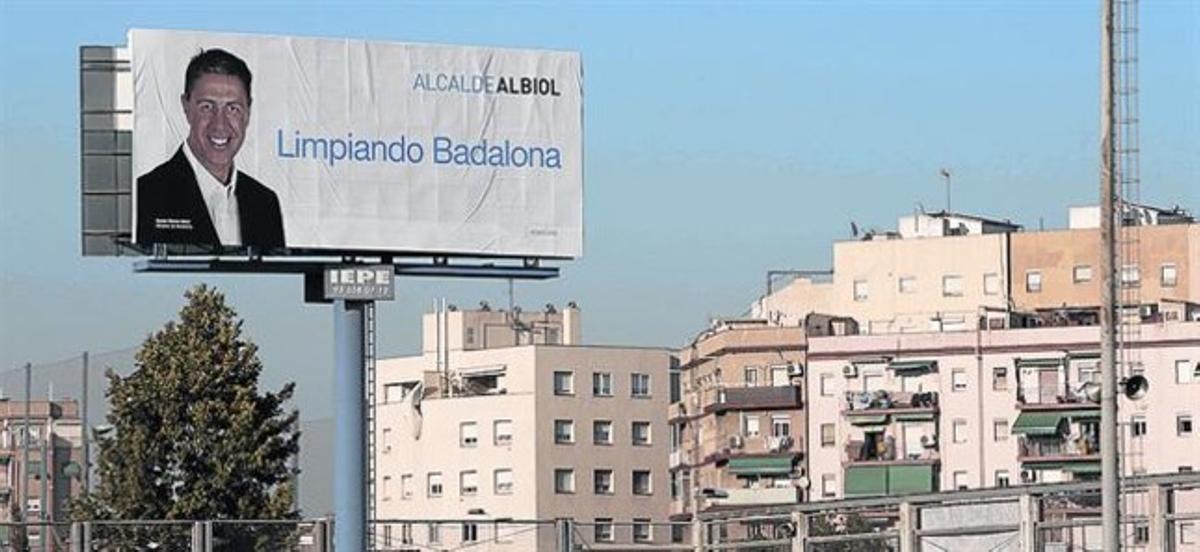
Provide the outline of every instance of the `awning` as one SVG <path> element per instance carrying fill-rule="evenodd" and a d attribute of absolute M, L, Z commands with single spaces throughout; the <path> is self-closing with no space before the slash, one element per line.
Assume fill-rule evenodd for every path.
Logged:
<path fill-rule="evenodd" d="M 456 371 L 460 377 L 476 377 L 499 376 L 504 375 L 506 371 L 506 365 L 501 364 L 497 365 L 489 365 L 457 368 Z"/>
<path fill-rule="evenodd" d="M 1092 475 L 1101 473 L 1101 466 L 1099 463 L 1091 462 L 1086 462 L 1082 463 L 1077 463 L 1065 464 L 1061 469 L 1067 472 L 1081 475 L 1090 474 Z"/>
<path fill-rule="evenodd" d="M 937 367 L 937 361 L 931 360 L 910 360 L 906 361 L 894 361 L 889 364 L 889 368 L 896 373 L 926 373 L 936 371 Z"/>
<path fill-rule="evenodd" d="M 1089 419 L 1093 418 L 1097 419 L 1101 416 L 1099 408 L 1095 408 L 1091 409 L 1080 409 L 1060 411 L 1065 417 L 1075 419 Z"/>
<path fill-rule="evenodd" d="M 889 467 L 889 477 L 888 486 L 890 495 L 896 495 L 934 492 L 933 465 L 899 465 Z"/>
<path fill-rule="evenodd" d="M 858 466 L 847 468 L 845 478 L 845 496 L 887 495 L 888 468 L 884 466 Z"/>
<path fill-rule="evenodd" d="M 792 473 L 793 461 L 792 456 L 778 456 L 774 457 L 753 457 L 733 458 L 728 461 L 728 471 L 735 475 L 784 475 Z"/>
<path fill-rule="evenodd" d="M 893 414 L 894 421 L 930 421 L 934 420 L 935 416 L 933 412 L 914 412 L 910 413 L 897 413 Z"/>
<path fill-rule="evenodd" d="M 849 422 L 853 425 L 859 426 L 882 425 L 887 423 L 888 414 L 872 414 L 870 415 L 862 415 L 848 416 Z"/>
<path fill-rule="evenodd" d="M 1053 357 L 1049 358 L 1019 358 L 1015 360 L 1018 367 L 1057 367 L 1062 366 L 1064 362 L 1064 358 L 1060 357 Z"/>
<path fill-rule="evenodd" d="M 1059 428 L 1067 417 L 1065 413 L 1070 411 L 1048 411 L 1044 412 L 1022 412 L 1013 424 L 1011 430 L 1013 434 L 1036 435 L 1054 435 L 1060 433 Z"/>

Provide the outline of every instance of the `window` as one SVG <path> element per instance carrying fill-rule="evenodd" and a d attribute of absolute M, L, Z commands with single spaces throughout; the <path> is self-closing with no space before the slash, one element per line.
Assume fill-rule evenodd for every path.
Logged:
<path fill-rule="evenodd" d="M 1190 360 L 1178 360 L 1175 362 L 1176 382 L 1182 384 L 1195 382 L 1200 380 L 1200 363 L 1193 366 Z"/>
<path fill-rule="evenodd" d="M 743 413 L 743 436 L 752 437 L 760 435 L 760 420 L 758 414 L 747 413 Z"/>
<path fill-rule="evenodd" d="M 634 421 L 631 425 L 631 441 L 634 446 L 647 446 L 651 444 L 651 426 L 650 422 L 640 421 Z"/>
<path fill-rule="evenodd" d="M 758 383 L 759 368 L 755 366 L 749 366 L 744 368 L 744 383 L 746 387 L 755 387 Z"/>
<path fill-rule="evenodd" d="M 507 446 L 511 445 L 513 438 L 513 429 L 511 420 L 496 420 L 493 425 L 494 444 L 498 446 Z"/>
<path fill-rule="evenodd" d="M 608 372 L 594 372 L 592 380 L 593 382 L 593 396 L 600 397 L 611 397 L 613 394 L 612 379 L 612 374 Z"/>
<path fill-rule="evenodd" d="M 983 279 L 984 295 L 999 295 L 1000 291 L 1001 283 L 999 275 L 995 273 L 988 273 L 984 275 Z"/>
<path fill-rule="evenodd" d="M 644 543 L 652 541 L 652 539 L 650 519 L 638 518 L 633 519 L 633 538 L 634 542 Z"/>
<path fill-rule="evenodd" d="M 1092 267 L 1089 265 L 1076 265 L 1073 269 L 1073 281 L 1075 284 L 1088 282 L 1092 280 Z"/>
<path fill-rule="evenodd" d="M 441 497 L 443 493 L 443 478 L 441 472 L 430 472 L 427 477 L 427 493 L 428 497 L 433 498 Z"/>
<path fill-rule="evenodd" d="M 964 419 L 955 419 L 952 423 L 952 441 L 955 443 L 965 443 L 967 440 L 967 421 Z"/>
<path fill-rule="evenodd" d="M 600 445 L 611 445 L 613 442 L 613 425 L 611 421 L 605 420 L 595 420 L 593 423 L 593 443 Z"/>
<path fill-rule="evenodd" d="M 820 376 L 819 387 L 820 385 L 820 396 L 829 397 L 833 396 L 833 382 L 834 374 L 822 373 Z"/>
<path fill-rule="evenodd" d="M 494 494 L 499 495 L 504 495 L 511 494 L 513 490 L 513 473 L 511 469 L 495 469 L 493 478 L 494 484 Z"/>
<path fill-rule="evenodd" d="M 1025 283 L 1026 291 L 1030 293 L 1037 293 L 1042 291 L 1042 275 L 1040 271 L 1036 270 L 1028 270 L 1025 275 Z"/>
<path fill-rule="evenodd" d="M 869 286 L 867 280 L 853 280 L 853 299 L 857 302 L 862 302 L 868 300 L 869 296 Z"/>
<path fill-rule="evenodd" d="M 569 371 L 554 371 L 554 393 L 557 395 L 570 395 L 574 394 L 573 377 L 573 373 Z"/>
<path fill-rule="evenodd" d="M 1008 470 L 997 470 L 994 475 L 995 487 L 999 487 L 1002 488 L 1010 486 L 1010 476 Z"/>
<path fill-rule="evenodd" d="M 901 276 L 898 281 L 898 292 L 902 294 L 911 294 L 916 292 L 916 277 L 912 276 Z"/>
<path fill-rule="evenodd" d="M 1142 522 L 1134 525 L 1134 544 L 1141 545 L 1149 544 L 1150 534 L 1150 529 L 1147 523 Z"/>
<path fill-rule="evenodd" d="M 993 391 L 1006 391 L 1008 386 L 1007 367 L 993 367 L 993 374 L 992 383 Z"/>
<path fill-rule="evenodd" d="M 821 480 L 822 484 L 821 485 L 822 497 L 827 498 L 836 496 L 836 479 L 834 474 L 823 474 Z"/>
<path fill-rule="evenodd" d="M 960 275 L 948 275 L 943 277 L 943 297 L 959 297 L 963 296 L 962 278 Z"/>
<path fill-rule="evenodd" d="M 574 425 L 572 420 L 555 420 L 554 425 L 554 429 L 555 443 L 560 444 L 569 444 L 574 443 Z"/>
<path fill-rule="evenodd" d="M 432 544 L 437 544 L 441 542 L 440 527 L 439 523 L 430 523 L 427 525 L 428 533 L 428 542 Z"/>
<path fill-rule="evenodd" d="M 1177 415 L 1177 435 L 1182 436 L 1188 436 L 1192 434 L 1193 430 L 1193 421 L 1191 415 Z"/>
<path fill-rule="evenodd" d="M 382 428 L 381 435 L 382 454 L 390 453 L 391 439 L 391 428 Z"/>
<path fill-rule="evenodd" d="M 651 393 L 651 382 L 649 374 L 633 373 L 631 376 L 631 397 L 650 397 Z"/>
<path fill-rule="evenodd" d="M 769 368 L 770 378 L 770 385 L 776 387 L 787 386 L 791 385 L 791 377 L 789 371 L 789 367 L 786 365 L 774 365 Z"/>
<path fill-rule="evenodd" d="M 463 522 L 461 529 L 462 537 L 462 542 L 476 542 L 478 539 L 478 523 Z"/>
<path fill-rule="evenodd" d="M 1130 424 L 1131 437 L 1142 437 L 1146 435 L 1148 427 L 1146 417 L 1142 415 L 1136 415 L 1131 417 Z"/>
<path fill-rule="evenodd" d="M 1173 287 L 1177 286 L 1178 276 L 1176 265 L 1172 263 L 1166 263 L 1161 266 L 1160 278 L 1162 287 Z"/>
<path fill-rule="evenodd" d="M 1200 526 L 1194 522 L 1178 522 L 1179 534 L 1179 544 L 1186 545 L 1197 544 L 1200 540 Z"/>
<path fill-rule="evenodd" d="M 460 424 L 460 447 L 475 447 L 478 442 L 478 433 L 477 424 L 474 422 L 464 422 Z"/>
<path fill-rule="evenodd" d="M 1090 361 L 1079 364 L 1077 373 L 1078 377 L 1076 384 L 1094 383 L 1099 384 L 1101 381 L 1101 375 L 1099 361 Z"/>
<path fill-rule="evenodd" d="M 409 545 L 413 544 L 413 527 L 411 523 L 402 523 L 400 526 L 401 531 L 400 540 L 400 544 Z"/>
<path fill-rule="evenodd" d="M 400 383 L 396 383 L 392 384 L 384 384 L 384 403 L 390 403 L 398 402 L 402 401 L 406 393 L 404 385 Z"/>
<path fill-rule="evenodd" d="M 467 470 L 460 472 L 460 496 L 475 496 L 478 492 L 478 473 L 474 470 Z"/>
<path fill-rule="evenodd" d="M 402 474 L 400 480 L 400 496 L 402 500 L 411 500 L 413 491 L 413 474 Z"/>
<path fill-rule="evenodd" d="M 476 337 L 476 328 L 472 327 L 467 327 L 465 333 L 465 340 L 467 345 L 474 345 Z"/>
<path fill-rule="evenodd" d="M 560 332 L 559 328 L 551 327 L 545 329 L 545 343 L 550 344 L 560 344 Z"/>
<path fill-rule="evenodd" d="M 381 488 L 382 499 L 386 501 L 390 500 L 391 488 L 391 476 L 384 476 L 382 480 L 382 490 Z"/>
<path fill-rule="evenodd" d="M 1126 287 L 1136 287 L 1140 285 L 1140 270 L 1138 265 L 1125 265 L 1121 267 L 1120 278 L 1121 284 Z"/>
<path fill-rule="evenodd" d="M 961 369 L 954 369 L 952 372 L 952 390 L 956 392 L 966 391 L 967 387 L 967 375 L 965 370 Z"/>
<path fill-rule="evenodd" d="M 555 492 L 559 494 L 573 494 L 575 491 L 575 483 L 574 470 L 567 468 L 555 469 L 554 476 Z"/>
<path fill-rule="evenodd" d="M 613 520 L 610 518 L 596 518 L 594 525 L 594 533 L 593 537 L 596 542 L 613 542 L 614 540 Z"/>
<path fill-rule="evenodd" d="M 831 423 L 820 424 L 820 431 L 821 447 L 831 447 L 835 445 L 835 425 Z"/>
<path fill-rule="evenodd" d="M 771 419 L 772 423 L 772 437 L 783 437 L 790 436 L 791 421 L 787 415 L 772 415 Z"/>
<path fill-rule="evenodd" d="M 1000 442 L 1007 441 L 1009 437 L 1009 422 L 1005 419 L 997 419 L 993 421 L 994 442 Z"/>
<path fill-rule="evenodd" d="M 652 494 L 652 487 L 651 472 L 648 470 L 633 470 L 632 475 L 632 492 L 636 495 L 648 495 Z"/>
<path fill-rule="evenodd" d="M 596 469 L 593 473 L 593 488 L 594 494 L 603 495 L 610 495 L 614 493 L 613 472 L 611 469 Z"/>
<path fill-rule="evenodd" d="M 952 477 L 953 481 L 953 485 L 956 490 L 968 490 L 967 475 L 967 471 L 954 471 Z"/>

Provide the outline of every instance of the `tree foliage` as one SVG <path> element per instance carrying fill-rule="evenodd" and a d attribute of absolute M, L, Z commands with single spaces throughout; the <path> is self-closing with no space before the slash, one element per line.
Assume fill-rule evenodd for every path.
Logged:
<path fill-rule="evenodd" d="M 137 369 L 126 378 L 109 371 L 107 396 L 112 409 L 107 420 L 113 431 L 99 440 L 98 489 L 75 504 L 74 515 L 77 519 L 110 520 L 180 520 L 295 519 L 299 513 L 293 508 L 294 476 L 288 460 L 298 452 L 297 412 L 283 410 L 295 388 L 290 382 L 277 392 L 261 391 L 257 385 L 262 369 L 255 345 L 243 335 L 242 322 L 219 291 L 201 284 L 185 294 L 187 301 L 178 318 L 147 338 L 135 359 Z M 245 542 L 248 548 L 262 547 L 262 543 Z"/>

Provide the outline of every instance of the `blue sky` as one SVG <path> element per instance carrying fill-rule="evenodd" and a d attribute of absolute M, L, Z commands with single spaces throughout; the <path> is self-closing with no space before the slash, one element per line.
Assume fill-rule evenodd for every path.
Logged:
<path fill-rule="evenodd" d="M 0 369 L 134 345 L 175 314 L 195 276 L 134 275 L 130 259 L 83 259 L 78 253 L 78 46 L 121 43 L 130 26 L 575 50 L 582 52 L 585 76 L 586 236 L 584 259 L 564 265 L 558 281 L 517 285 L 517 301 L 529 308 L 575 300 L 583 307 L 585 339 L 595 343 L 677 346 L 705 327 L 710 316 L 739 315 L 762 289 L 767 269 L 827 267 L 831 240 L 848 238 L 850 222 L 883 229 L 921 204 L 932 209 L 944 205 L 939 167 L 953 169 L 955 209 L 1014 219 L 1031 227 L 1064 225 L 1067 206 L 1094 202 L 1097 194 L 1098 1 L 706 3 L 462 3 L 26 2 L 0 1 L 0 236 Z M 1146 1 L 1141 8 L 1142 199 L 1200 210 L 1200 1 Z M 204 277 L 226 291 L 262 349 L 269 385 L 296 379 L 305 418 L 328 416 L 332 317 L 328 308 L 302 305 L 302 281 L 287 276 Z M 505 283 L 413 280 L 400 283 L 396 302 L 380 306 L 381 353 L 410 354 L 419 344 L 417 316 L 440 295 L 462 306 L 507 303 Z"/>

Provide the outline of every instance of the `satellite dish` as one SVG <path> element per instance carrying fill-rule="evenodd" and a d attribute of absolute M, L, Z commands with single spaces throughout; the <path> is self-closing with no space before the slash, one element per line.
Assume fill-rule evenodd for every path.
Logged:
<path fill-rule="evenodd" d="M 1131 400 L 1139 400 L 1145 397 L 1149 388 L 1149 384 L 1148 379 L 1141 375 L 1136 375 L 1125 379 L 1122 382 L 1123 392 L 1126 397 Z"/>
<path fill-rule="evenodd" d="M 1079 393 L 1090 402 L 1100 402 L 1101 396 L 1101 390 L 1102 386 L 1098 383 L 1094 382 L 1087 382 L 1080 387 Z"/>
<path fill-rule="evenodd" d="M 798 488 L 804 489 L 808 489 L 812 483 L 807 476 L 801 476 L 796 479 L 796 484 Z"/>

